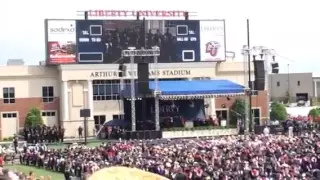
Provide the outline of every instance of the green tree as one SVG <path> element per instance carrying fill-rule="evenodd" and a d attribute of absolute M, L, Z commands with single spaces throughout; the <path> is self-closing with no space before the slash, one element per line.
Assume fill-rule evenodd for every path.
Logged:
<path fill-rule="evenodd" d="M 25 122 L 25 126 L 34 127 L 38 125 L 43 125 L 43 123 L 44 123 L 41 115 L 41 111 L 37 108 L 33 108 L 31 109 L 30 109 L 26 117 Z"/>
<path fill-rule="evenodd" d="M 237 125 L 237 121 L 239 118 L 242 119 L 244 118 L 246 113 L 245 114 L 245 109 L 246 103 L 244 99 L 238 98 L 233 102 L 233 103 L 230 108 L 230 125 Z"/>
<path fill-rule="evenodd" d="M 271 105 L 271 109 L 270 116 L 271 120 L 286 120 L 287 118 L 287 112 L 285 106 L 282 104 L 277 102 L 273 102 Z"/>
<path fill-rule="evenodd" d="M 310 110 L 308 114 L 308 116 L 311 116 L 313 121 L 316 121 L 317 119 L 320 115 L 320 109 L 318 108 L 314 108 Z"/>

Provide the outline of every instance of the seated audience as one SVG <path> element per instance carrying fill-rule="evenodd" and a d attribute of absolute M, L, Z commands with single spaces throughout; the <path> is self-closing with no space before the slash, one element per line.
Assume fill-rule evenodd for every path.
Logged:
<path fill-rule="evenodd" d="M 33 166 L 59 172 L 64 173 L 66 178 L 87 176 L 102 168 L 112 166 L 123 166 L 141 169 L 162 175 L 170 179 L 257 179 L 262 178 L 285 179 L 320 179 L 320 133 L 314 131 L 311 133 L 302 133 L 292 137 L 281 135 L 252 135 L 248 137 L 238 135 L 236 136 L 214 137 L 190 139 L 166 139 L 138 141 L 138 140 L 104 143 L 97 147 L 88 147 L 76 144 L 64 149 L 45 149 L 40 145 L 36 148 L 27 147 L 21 154 L 20 160 L 22 164 Z"/>

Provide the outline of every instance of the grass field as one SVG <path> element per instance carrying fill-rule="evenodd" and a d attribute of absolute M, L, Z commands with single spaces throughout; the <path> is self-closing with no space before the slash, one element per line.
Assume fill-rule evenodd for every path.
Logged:
<path fill-rule="evenodd" d="M 15 171 L 22 172 L 27 174 L 31 171 L 33 171 L 36 177 L 39 178 L 41 176 L 51 176 L 51 179 L 54 180 L 63 180 L 64 178 L 63 174 L 50 171 L 42 169 L 36 168 L 36 167 L 21 165 L 7 165 L 5 167 L 13 171 Z"/>

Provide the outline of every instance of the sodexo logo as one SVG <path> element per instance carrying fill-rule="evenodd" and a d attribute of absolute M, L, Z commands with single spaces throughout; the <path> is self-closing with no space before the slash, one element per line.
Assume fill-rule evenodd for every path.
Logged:
<path fill-rule="evenodd" d="M 62 27 L 54 27 L 49 29 L 49 33 L 62 34 L 66 34 L 73 33 L 75 32 L 75 28 L 73 24 L 68 25 L 70 26 L 65 27 L 61 26 Z"/>

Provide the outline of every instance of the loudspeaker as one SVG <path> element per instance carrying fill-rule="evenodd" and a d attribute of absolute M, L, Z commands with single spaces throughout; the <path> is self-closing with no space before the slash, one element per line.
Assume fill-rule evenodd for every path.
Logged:
<path fill-rule="evenodd" d="M 122 64 L 119 64 L 119 66 L 118 71 L 119 69 L 118 76 L 120 77 L 124 77 L 125 75 L 126 70 L 126 66 Z"/>
<path fill-rule="evenodd" d="M 279 72 L 279 64 L 276 62 L 272 63 L 271 62 L 272 72 L 273 73 L 278 74 Z"/>
<path fill-rule="evenodd" d="M 80 109 L 80 117 L 90 117 L 90 109 Z"/>
<path fill-rule="evenodd" d="M 255 78 L 254 85 L 253 89 L 256 90 L 265 90 L 265 72 L 264 61 L 262 60 L 255 60 L 253 61 L 254 67 L 254 72 Z"/>
<path fill-rule="evenodd" d="M 137 91 L 139 95 L 145 95 L 149 93 L 149 64 L 147 63 L 138 63 L 138 91 Z"/>

